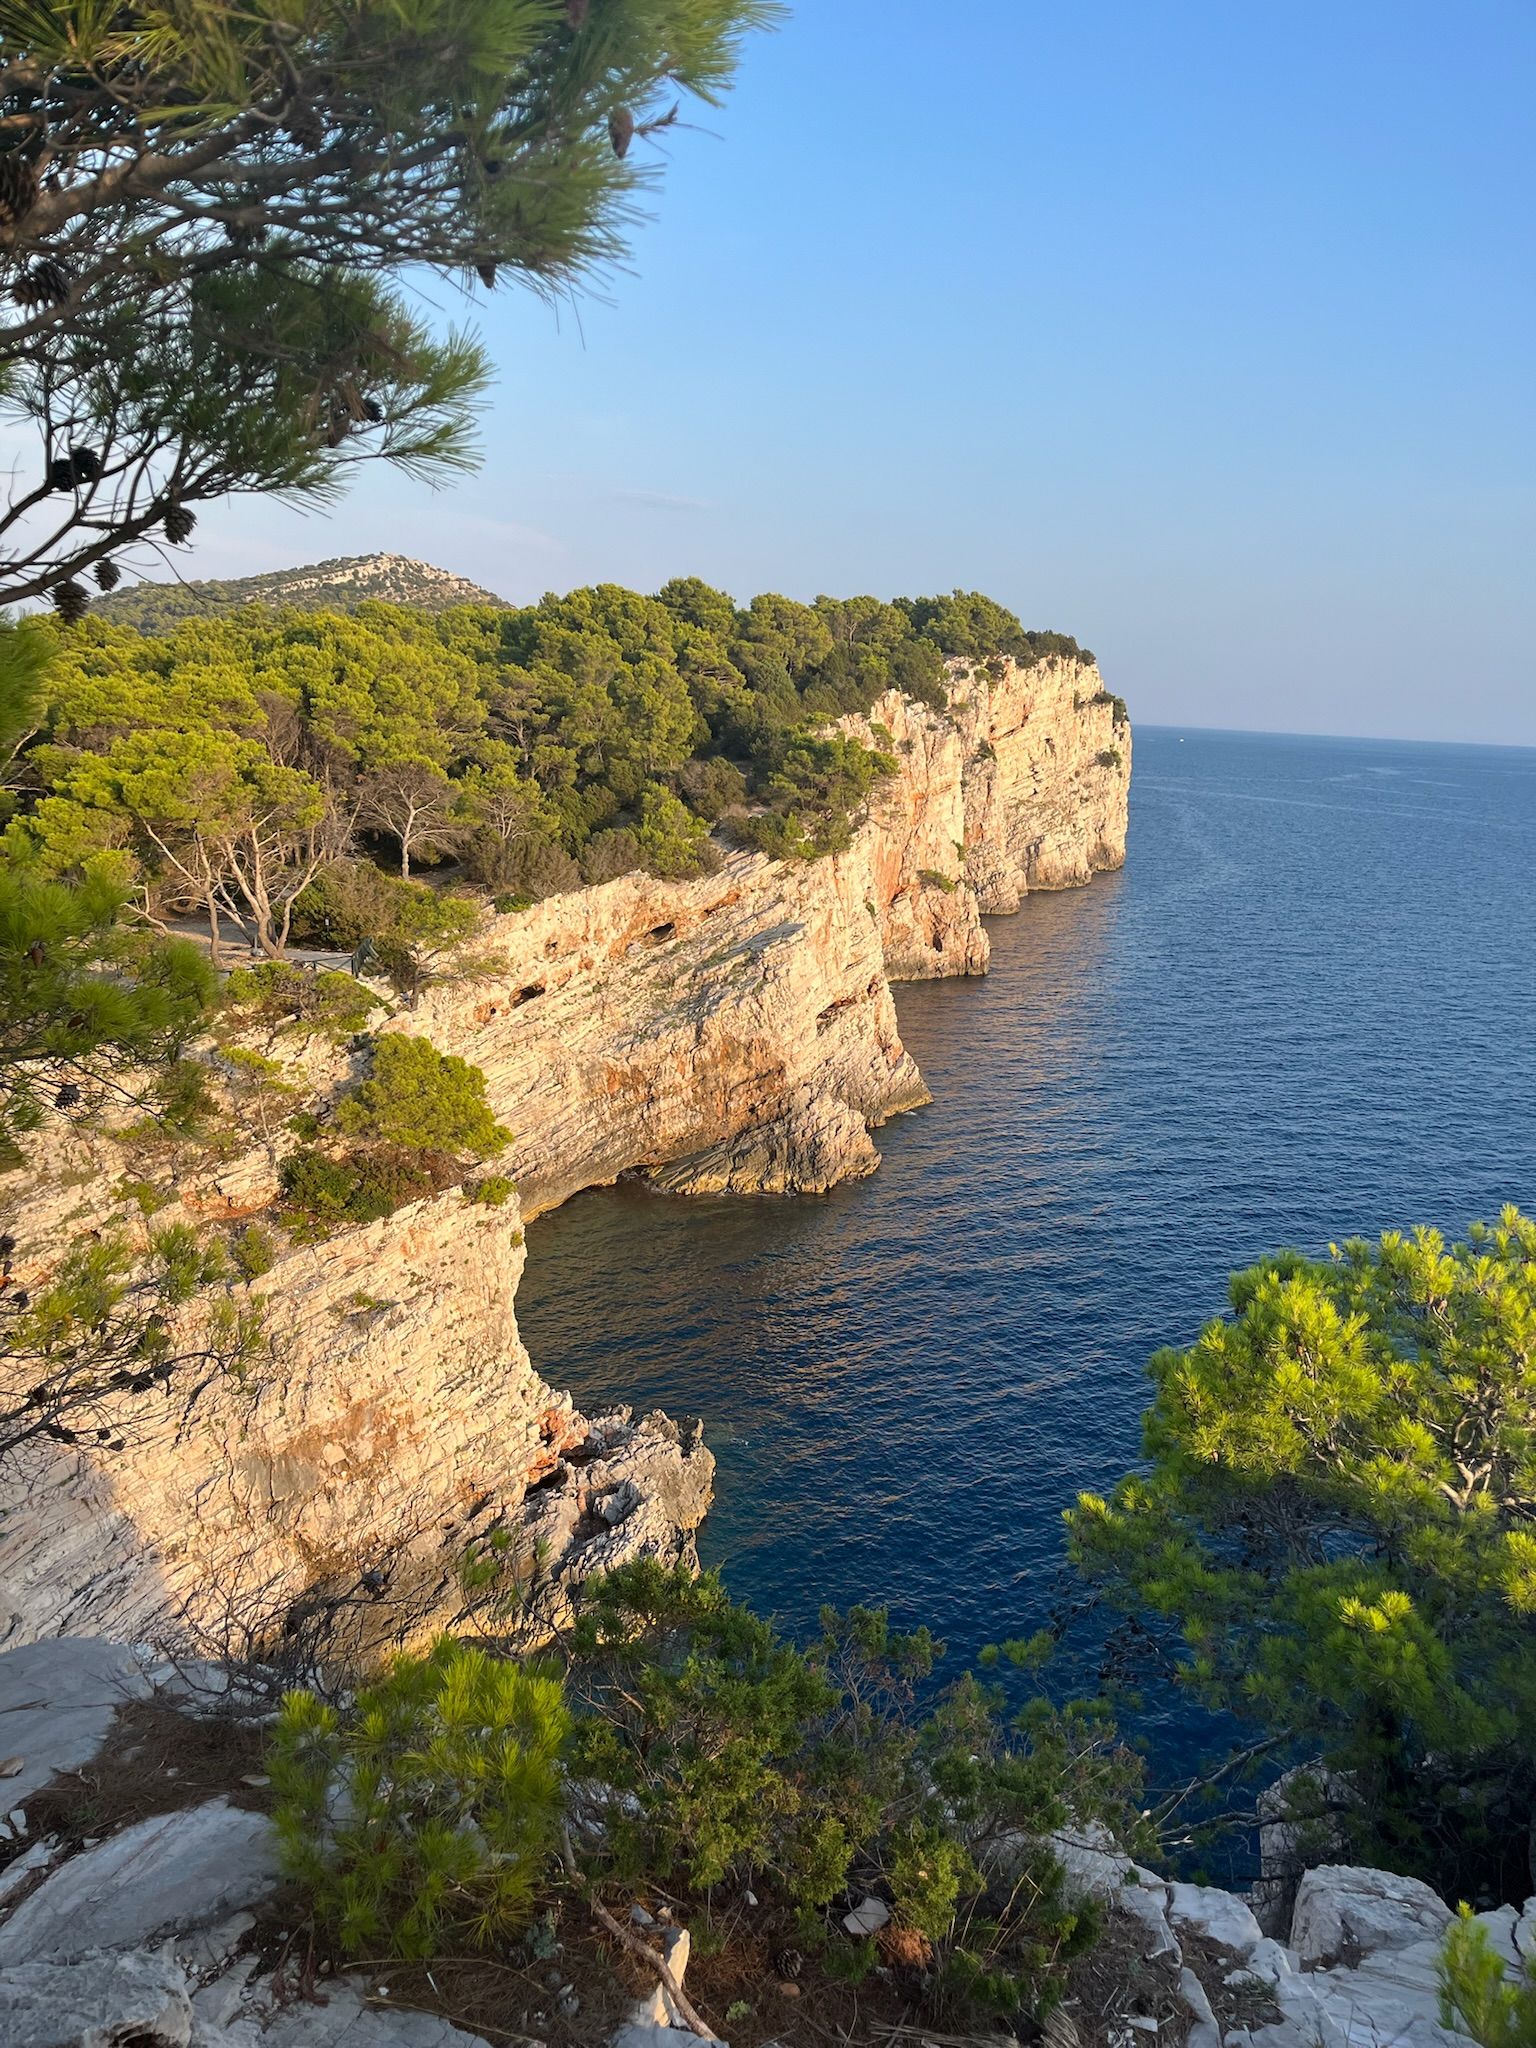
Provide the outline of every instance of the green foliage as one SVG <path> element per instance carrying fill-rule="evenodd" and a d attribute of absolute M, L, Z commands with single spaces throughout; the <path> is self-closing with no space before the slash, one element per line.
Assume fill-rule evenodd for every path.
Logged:
<path fill-rule="evenodd" d="M 1494 1229 L 1474 1225 L 1466 1244 L 1449 1246 L 1432 1230 L 1343 1245 L 1326 1264 L 1285 1253 L 1233 1278 L 1231 1318 L 1210 1322 L 1190 1349 L 1160 1351 L 1150 1365 L 1156 1396 L 1145 1422 L 1146 1470 L 1124 1479 L 1109 1500 L 1085 1495 L 1069 1518 L 1077 1562 L 1123 1606 L 1160 1616 L 1184 1637 L 1183 1683 L 1209 1705 L 1259 1721 L 1345 1778 L 1353 1793 L 1341 1817 L 1351 1861 L 1380 1862 L 1469 1890 L 1519 1881 L 1536 1797 L 1536 1533 L 1536 1225 L 1509 1209 Z"/>
<path fill-rule="evenodd" d="M 925 885 L 937 888 L 945 893 L 953 893 L 957 886 L 956 880 L 938 871 L 924 868 L 919 870 L 919 878 Z"/>
<path fill-rule="evenodd" d="M 454 1161 L 437 1152 L 382 1146 L 337 1157 L 310 1145 L 302 1145 L 287 1156 L 278 1172 L 285 1205 L 284 1218 L 295 1236 L 304 1241 L 318 1241 L 337 1229 L 384 1219 L 408 1203 L 442 1191 L 458 1174 Z"/>
<path fill-rule="evenodd" d="M 1092 1935 L 1091 1921 L 1066 1900 L 1060 1867 L 1038 1840 L 1068 1819 L 1103 1818 L 1132 1841 L 1138 1775 L 1101 1710 L 1079 1704 L 1059 1711 L 1040 1698 L 1007 1723 L 1001 1694 L 967 1677 L 919 1701 L 942 1648 L 925 1631 L 897 1632 L 882 1608 L 823 1613 L 820 1640 L 803 1650 L 728 1597 L 714 1574 L 697 1578 L 643 1561 L 588 1587 L 571 1639 L 570 1691 L 578 1710 L 571 1774 L 612 1788 L 604 1855 L 616 1879 L 705 1888 L 724 1882 L 775 1887 L 798 1914 L 803 1938 L 819 1948 L 831 1939 L 823 1910 L 855 1883 L 890 1896 L 898 1924 L 935 1946 L 944 1965 L 979 1958 L 966 1997 L 978 2012 L 1048 2007 L 1057 1963 Z M 873 1958 L 835 1936 L 826 1965 L 856 1978 Z"/>
<path fill-rule="evenodd" d="M 485 1100 L 485 1077 L 477 1067 L 455 1056 L 440 1054 L 429 1040 L 390 1033 L 373 1041 L 371 1075 L 341 1100 L 336 1113 L 337 1127 L 354 1137 L 388 1146 L 486 1159 L 504 1150 L 512 1135 L 496 1122 Z"/>
<path fill-rule="evenodd" d="M 1484 2048 L 1536 2048 L 1536 1974 L 1528 1966 L 1515 1975 L 1508 1972 L 1486 1929 L 1474 1917 L 1465 1902 L 1446 1934 L 1438 1967 L 1442 2025 L 1469 2036 Z"/>
<path fill-rule="evenodd" d="M 259 1224 L 250 1223 L 235 1233 L 231 1241 L 231 1256 L 238 1271 L 245 1280 L 250 1281 L 260 1277 L 270 1270 L 276 1260 L 276 1245 L 271 1233 Z"/>
<path fill-rule="evenodd" d="M 559 1762 L 571 1723 L 558 1678 L 536 1667 L 494 1659 L 478 1648 L 442 1639 L 426 1657 L 404 1657 L 342 1712 L 304 1691 L 288 1694 L 273 1736 L 269 1761 L 280 1850 L 289 1874 L 306 1888 L 317 1916 L 350 1955 L 394 1954 L 423 1960 L 461 1948 L 496 1949 L 527 1923 L 552 1851 L 562 1798 Z"/>
<path fill-rule="evenodd" d="M 711 824 L 781 857 L 810 857 L 844 848 L 875 783 L 896 767 L 890 754 L 828 727 L 897 688 L 943 712 L 949 702 L 943 654 L 931 633 L 989 647 L 989 658 L 1031 646 L 1012 616 L 983 598 L 903 604 L 823 597 L 810 607 L 767 593 L 739 611 L 726 595 L 683 580 L 653 599 L 607 584 L 515 609 L 469 604 L 438 612 L 368 600 L 352 612 L 244 610 L 177 626 L 157 639 L 91 620 L 63 636 L 27 765 L 35 795 L 10 828 L 10 844 L 62 878 L 102 863 L 152 911 L 195 909 L 253 935 L 274 958 L 292 941 L 368 954 L 411 997 L 438 957 L 470 935 L 476 913 L 469 900 L 386 874 L 359 850 L 393 861 L 455 853 L 465 879 L 503 902 L 535 899 L 641 868 L 682 877 L 712 865 Z"/>
<path fill-rule="evenodd" d="M 259 1313 L 237 1307 L 222 1288 L 229 1274 L 219 1244 L 202 1240 L 188 1224 L 152 1233 L 146 1253 L 121 1232 L 94 1233 L 67 1246 L 47 1286 L 29 1296 L 19 1289 L 0 1294 L 0 1341 L 6 1370 L 0 1396 L 0 1456 L 38 1440 L 120 1451 L 142 1415 L 157 1412 L 145 1403 L 179 1377 L 244 1372 L 260 1331 Z"/>
<path fill-rule="evenodd" d="M 389 281 L 421 268 L 559 292 L 618 255 L 660 158 L 645 138 L 675 121 L 680 93 L 715 103 L 731 78 L 743 35 L 777 18 L 770 0 L 601 0 L 589 11 L 542 0 L 260 0 L 235 8 L 104 8 L 91 0 L 9 10 L 4 55 L 12 167 L 0 252 L 34 283 L 0 327 L 0 409 L 36 434 L 36 471 L 12 497 L 22 511 L 47 493 L 46 466 L 76 436 L 97 459 L 71 476 L 68 510 L 24 526 L 0 573 L 0 595 L 33 598 L 150 534 L 183 544 L 193 503 L 247 490 L 325 502 L 361 460 L 385 459 L 416 475 L 449 476 L 472 460 L 471 409 L 487 373 L 479 347 L 417 318 Z"/>
<path fill-rule="evenodd" d="M 281 962 L 266 962 L 232 971 L 224 983 L 224 1009 L 239 1026 L 262 1025 L 275 1032 L 290 1031 L 315 1032 L 338 1042 L 362 1031 L 380 999 L 351 975 L 329 970 L 315 972 Z"/>
<path fill-rule="evenodd" d="M 75 887 L 44 878 L 23 861 L 0 862 L 0 1162 L 19 1163 L 18 1139 L 37 1127 L 62 1084 L 75 1088 L 93 1107 L 133 1069 L 171 1068 L 202 1021 L 213 992 L 213 978 L 204 958 L 191 944 L 157 939 L 117 922 L 124 894 L 110 879 L 93 872 Z"/>
<path fill-rule="evenodd" d="M 512 1199 L 516 1192 L 516 1183 L 506 1175 L 484 1175 L 471 1185 L 468 1191 L 470 1199 L 478 1205 L 496 1208 L 504 1206 Z"/>
<path fill-rule="evenodd" d="M 1125 699 L 1103 687 L 1086 701 L 1094 705 L 1109 705 L 1112 709 L 1112 724 L 1117 727 L 1123 727 L 1129 725 L 1129 714 Z"/>
<path fill-rule="evenodd" d="M 1121 750 L 1114 745 L 1098 752 L 1095 758 L 1098 765 L 1106 769 L 1118 770 L 1123 764 L 1123 756 Z"/>

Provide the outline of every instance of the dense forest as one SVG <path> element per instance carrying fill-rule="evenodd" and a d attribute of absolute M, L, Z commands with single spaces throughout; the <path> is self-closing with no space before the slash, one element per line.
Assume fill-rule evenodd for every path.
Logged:
<path fill-rule="evenodd" d="M 151 636 L 99 619 L 59 628 L 42 707 L 13 761 L 6 853 L 48 876 L 104 875 L 133 889 L 151 914 L 198 913 L 278 957 L 291 942 L 404 945 L 454 922 L 441 893 L 411 880 L 433 867 L 507 907 L 642 867 L 668 877 L 700 872 L 719 859 L 712 832 L 781 857 L 812 857 L 845 847 L 868 793 L 895 761 L 831 727 L 893 686 L 938 709 L 946 705 L 946 656 L 982 663 L 1089 657 L 1064 635 L 1026 632 L 1009 611 L 977 593 L 908 600 L 755 597 L 744 607 L 696 579 L 680 579 L 649 597 L 606 584 L 517 609 L 467 604 L 441 612 L 366 602 L 350 613 L 250 607 Z"/>

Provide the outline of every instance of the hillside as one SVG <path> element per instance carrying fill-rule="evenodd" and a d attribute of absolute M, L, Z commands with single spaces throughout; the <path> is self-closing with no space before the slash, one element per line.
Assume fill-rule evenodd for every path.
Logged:
<path fill-rule="evenodd" d="M 249 577 L 166 583 L 146 582 L 98 598 L 93 605 L 94 615 L 148 632 L 160 631 L 185 618 L 220 615 L 250 604 L 318 610 L 351 610 L 370 599 L 415 606 L 434 611 L 469 602 L 501 606 L 506 601 L 468 580 L 429 564 L 388 552 L 353 558 L 339 558 Z"/>

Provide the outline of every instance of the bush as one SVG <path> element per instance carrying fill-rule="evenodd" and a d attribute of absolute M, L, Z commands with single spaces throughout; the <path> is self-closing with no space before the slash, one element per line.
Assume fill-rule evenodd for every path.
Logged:
<path fill-rule="evenodd" d="M 1097 763 L 1101 768 L 1117 770 L 1122 766 L 1123 758 L 1121 751 L 1118 747 L 1112 746 L 1098 752 L 1096 756 Z"/>
<path fill-rule="evenodd" d="M 232 971 L 224 984 L 224 1009 L 234 1012 L 238 1022 L 275 1027 L 299 1028 L 325 1033 L 338 1041 L 363 1030 L 371 1013 L 379 1006 L 379 997 L 350 975 L 335 970 L 314 971 L 287 963 L 269 962 Z"/>
<path fill-rule="evenodd" d="M 1128 708 L 1124 698 L 1102 687 L 1087 701 L 1094 705 L 1109 705 L 1112 709 L 1112 723 L 1117 727 L 1123 727 L 1129 724 Z"/>
<path fill-rule="evenodd" d="M 516 1193 L 516 1184 L 510 1177 L 499 1175 L 490 1175 L 480 1178 L 468 1191 L 471 1199 L 478 1204 L 490 1207 L 501 1207 L 506 1205 Z"/>
<path fill-rule="evenodd" d="M 274 1818 L 285 1868 L 308 1892 L 317 1916 L 351 1956 L 389 1952 L 423 1960 L 464 1947 L 494 1950 L 526 1923 L 552 1853 L 561 1805 L 560 1757 L 571 1725 L 558 1678 L 540 1668 L 494 1659 L 478 1648 L 443 1640 L 427 1656 L 402 1658 L 343 1713 L 305 1691 L 288 1694 L 272 1740 L 269 1767 L 276 1799 Z"/>
<path fill-rule="evenodd" d="M 953 893 L 957 886 L 956 880 L 938 871 L 927 869 L 919 869 L 919 878 L 925 885 L 937 888 L 946 893 Z"/>
<path fill-rule="evenodd" d="M 821 1639 L 804 1651 L 727 1596 L 718 1579 L 641 1562 L 588 1586 L 571 1640 L 572 1776 L 612 1787 L 605 1852 L 617 1881 L 704 1889 L 724 1882 L 777 1892 L 818 1946 L 832 1934 L 821 1915 L 851 1887 L 875 1889 L 892 1899 L 896 1927 L 933 1946 L 941 1969 L 955 1971 L 959 2002 L 975 2013 L 1044 2012 L 1056 1994 L 1056 1966 L 1093 1936 L 1094 1918 L 1066 1900 L 1060 1866 L 1038 1842 L 1068 1819 L 1108 1821 L 1123 1841 L 1136 1839 L 1137 1772 L 1100 1711 L 1078 1705 L 1059 1711 L 1040 1698 L 1008 1725 L 1000 1691 L 967 1676 L 933 1696 L 926 1683 L 942 1650 L 924 1630 L 901 1634 L 882 1608 L 823 1613 Z M 856 1969 L 858 1959 L 836 1933 L 836 1958 Z"/>
<path fill-rule="evenodd" d="M 494 1156 L 510 1143 L 510 1133 L 496 1122 L 485 1100 L 485 1077 L 477 1067 L 455 1056 L 440 1054 L 427 1039 L 389 1033 L 374 1040 L 371 1075 L 341 1100 L 336 1113 L 337 1127 L 353 1136 L 381 1144 L 451 1155 Z"/>
<path fill-rule="evenodd" d="M 252 1223 L 235 1233 L 231 1243 L 231 1256 L 237 1271 L 248 1281 L 258 1278 L 271 1269 L 276 1259 L 276 1245 L 270 1233 L 259 1224 Z"/>
<path fill-rule="evenodd" d="M 1527 1962 L 1513 1980 L 1484 1926 L 1473 1917 L 1470 1907 L 1462 1903 L 1457 1919 L 1446 1932 L 1439 1965 L 1441 2019 L 1444 2026 L 1470 2036 L 1484 2048 L 1536 2048 L 1536 1970 Z"/>
<path fill-rule="evenodd" d="M 406 1204 L 441 1191 L 452 1184 L 460 1169 L 445 1154 L 428 1150 L 383 1147 L 338 1158 L 311 1146 L 302 1146 L 289 1155 L 280 1168 L 279 1182 L 287 1207 L 286 1219 L 298 1237 L 312 1242 L 339 1228 L 382 1220 Z"/>

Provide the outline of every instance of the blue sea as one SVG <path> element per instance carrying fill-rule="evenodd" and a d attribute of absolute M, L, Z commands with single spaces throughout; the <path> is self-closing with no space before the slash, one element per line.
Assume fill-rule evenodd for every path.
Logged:
<path fill-rule="evenodd" d="M 990 977 L 897 988 L 901 1030 L 936 1099 L 880 1132 L 880 1173 L 822 1198 L 681 1200 L 627 1188 L 585 1194 L 532 1226 L 518 1320 L 537 1365 L 587 1407 L 617 1400 L 703 1418 L 721 1469 L 701 1548 L 740 1596 L 806 1630 L 821 1603 L 881 1600 L 949 1640 L 954 1665 L 985 1641 L 1041 1626 L 1063 1593 L 1061 1513 L 1080 1489 L 1106 1489 L 1137 1457 L 1146 1359 L 1222 1310 L 1229 1271 L 1285 1244 L 1320 1252 L 1334 1239 L 1427 1221 L 1454 1235 L 1507 1203 L 1536 1204 L 1536 751 L 1149 729 L 1137 731 L 1127 867 L 1081 890 L 1030 898 L 1016 917 L 993 920 Z"/>

